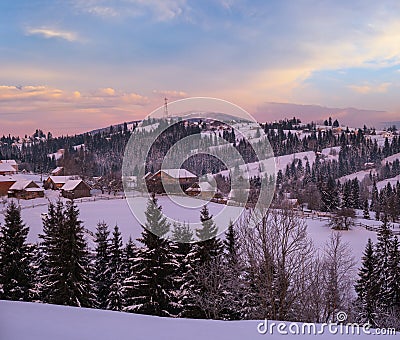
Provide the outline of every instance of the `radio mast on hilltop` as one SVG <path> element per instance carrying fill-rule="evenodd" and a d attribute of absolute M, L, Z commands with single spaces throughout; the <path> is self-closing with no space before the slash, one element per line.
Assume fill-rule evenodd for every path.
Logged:
<path fill-rule="evenodd" d="M 168 107 L 168 100 L 165 96 L 164 101 L 164 114 L 165 118 L 169 118 Z"/>

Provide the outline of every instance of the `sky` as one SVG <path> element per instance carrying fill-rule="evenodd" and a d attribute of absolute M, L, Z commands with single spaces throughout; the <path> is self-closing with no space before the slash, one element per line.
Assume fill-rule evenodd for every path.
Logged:
<path fill-rule="evenodd" d="M 262 121 L 280 118 L 285 112 L 274 113 L 270 103 L 289 103 L 303 105 L 317 105 L 306 118 L 316 120 L 326 118 L 326 110 L 318 110 L 318 105 L 326 108 L 359 108 L 365 111 L 342 110 L 341 118 L 345 121 L 373 124 L 382 121 L 400 120 L 400 1 L 340 0 L 269 0 L 192 0 L 1 0 L 0 5 L 0 134 L 32 134 L 37 127 L 56 135 L 77 133 L 126 121 L 141 119 L 163 104 L 165 96 L 169 101 L 196 96 L 208 96 L 224 99 L 239 105 Z M 291 104 L 287 117 L 294 116 L 296 107 Z"/>

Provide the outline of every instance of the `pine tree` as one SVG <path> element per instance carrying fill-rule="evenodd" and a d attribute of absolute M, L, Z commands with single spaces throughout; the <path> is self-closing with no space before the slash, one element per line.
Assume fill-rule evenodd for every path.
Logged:
<path fill-rule="evenodd" d="M 124 292 L 123 288 L 122 267 L 122 241 L 121 234 L 117 225 L 114 228 L 112 240 L 110 250 L 110 258 L 108 266 L 111 274 L 111 279 L 110 277 L 111 284 L 109 293 L 107 299 L 107 309 L 118 311 L 122 310 L 124 303 Z"/>
<path fill-rule="evenodd" d="M 390 230 L 386 220 L 385 219 L 378 232 L 377 238 L 378 240 L 376 245 L 375 250 L 377 261 L 377 271 L 379 274 L 377 278 L 377 282 L 379 289 L 377 296 L 379 304 L 381 314 L 385 315 L 392 303 L 390 293 L 390 288 L 389 284 L 392 273 L 391 272 L 389 259 L 394 240 L 391 230 Z"/>
<path fill-rule="evenodd" d="M 91 281 L 89 275 L 89 256 L 82 223 L 79 219 L 79 211 L 72 201 L 68 202 L 64 210 L 63 203 L 59 201 L 56 208 L 51 211 L 49 206 L 48 215 L 44 217 L 43 221 L 44 227 L 44 235 L 40 235 L 44 241 L 41 246 L 47 267 L 44 271 L 48 274 L 44 277 L 44 287 L 48 287 L 46 301 L 50 303 L 75 306 L 90 307 L 93 305 L 93 296 L 91 290 Z"/>
<path fill-rule="evenodd" d="M 369 208 L 368 199 L 366 199 L 364 200 L 363 209 L 363 215 L 364 219 L 370 219 Z"/>
<path fill-rule="evenodd" d="M 61 267 L 60 258 L 62 241 L 61 234 L 64 221 L 63 203 L 59 200 L 56 204 L 50 203 L 48 206 L 48 212 L 42 217 L 43 229 L 43 234 L 39 234 L 39 238 L 43 240 L 38 245 L 38 261 L 37 259 L 39 270 L 39 288 L 41 301 L 50 303 L 52 300 L 53 293 L 52 291 L 54 282 L 56 281 L 58 277 L 55 269 Z"/>
<path fill-rule="evenodd" d="M 95 235 L 95 245 L 96 243 L 95 251 L 93 267 L 94 268 L 93 273 L 94 289 L 96 297 L 96 307 L 103 309 L 107 309 L 107 300 L 110 292 L 111 280 L 111 272 L 109 268 L 110 257 L 110 253 L 109 234 L 108 225 L 104 222 L 99 222 L 97 225 L 97 229 Z"/>
<path fill-rule="evenodd" d="M 361 322 L 367 322 L 373 326 L 376 326 L 377 293 L 379 288 L 377 284 L 377 262 L 371 239 L 368 240 L 362 259 L 362 265 L 359 272 L 359 278 L 356 283 L 355 288 L 358 296 L 358 300 L 360 311 Z"/>
<path fill-rule="evenodd" d="M 357 178 L 354 178 L 351 183 L 352 198 L 353 202 L 352 203 L 352 207 L 355 209 L 359 209 L 360 207 L 360 190 L 359 183 Z"/>
<path fill-rule="evenodd" d="M 33 288 L 33 273 L 31 264 L 32 256 L 32 247 L 25 242 L 28 234 L 29 228 L 25 226 L 21 218 L 20 209 L 13 200 L 8 206 L 4 218 L 5 222 L 4 226 L 0 227 L 0 299 L 11 300 L 29 301 L 32 295 L 31 289 Z"/>
<path fill-rule="evenodd" d="M 209 213 L 207 206 L 203 206 L 200 215 L 200 219 L 202 226 L 200 229 L 196 229 L 196 235 L 199 241 L 193 245 L 191 250 L 187 257 L 187 266 L 184 278 L 184 283 L 182 287 L 183 293 L 181 304 L 185 307 L 180 316 L 194 318 L 204 318 L 208 315 L 198 301 L 207 296 L 207 288 L 205 282 L 201 282 L 200 278 L 200 274 L 208 270 L 219 271 L 218 266 L 222 266 L 223 245 L 220 239 L 216 238 L 218 229 Z"/>
<path fill-rule="evenodd" d="M 239 247 L 239 242 L 237 232 L 231 220 L 225 235 L 225 240 L 223 241 L 225 252 L 224 258 L 225 262 L 224 264 L 226 277 L 224 281 L 226 287 L 225 299 L 230 302 L 228 303 L 229 307 L 224 311 L 224 318 L 232 320 L 238 320 L 241 316 L 240 311 L 242 308 L 241 304 L 242 294 L 240 283 L 240 278 L 242 273 L 240 260 L 238 251 Z"/>
<path fill-rule="evenodd" d="M 170 248 L 170 244 L 166 238 L 170 227 L 165 217 L 162 215 L 161 208 L 157 203 L 157 199 L 154 197 L 148 201 L 146 212 L 146 223 L 141 237 L 138 241 L 142 243 L 143 247 L 139 249 L 137 258 L 135 259 L 133 268 L 134 274 L 125 281 L 125 289 L 127 293 L 127 304 L 126 311 L 159 316 L 170 316 L 173 309 L 174 311 L 173 282 L 173 275 L 177 266 L 177 263 Z"/>
<path fill-rule="evenodd" d="M 397 237 L 394 237 L 391 246 L 389 250 L 388 265 L 389 269 L 388 290 L 388 299 L 391 303 L 390 308 L 393 309 L 398 316 L 400 322 L 400 245 Z"/>

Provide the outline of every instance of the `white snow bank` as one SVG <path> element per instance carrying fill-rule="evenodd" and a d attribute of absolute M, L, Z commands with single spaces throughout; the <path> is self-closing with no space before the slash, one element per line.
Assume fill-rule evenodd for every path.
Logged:
<path fill-rule="evenodd" d="M 225 340 L 278 339 L 286 339 L 291 336 L 278 334 L 276 326 L 272 335 L 267 333 L 263 335 L 258 333 L 257 328 L 260 321 L 222 321 L 164 318 L 134 314 L 82 308 L 20 302 L 0 301 L 0 338 L 6 340 L 66 340 L 85 339 L 108 340 L 112 339 L 125 340 L 158 340 L 162 339 L 169 340 L 197 340 L 212 339 Z M 294 338 L 307 339 L 311 338 L 344 339 L 361 339 L 366 336 L 361 331 L 361 335 L 349 335 L 329 334 L 327 327 L 322 335 L 293 335 Z M 290 322 L 285 322 L 287 330 Z M 268 321 L 269 327 L 272 321 Z"/>

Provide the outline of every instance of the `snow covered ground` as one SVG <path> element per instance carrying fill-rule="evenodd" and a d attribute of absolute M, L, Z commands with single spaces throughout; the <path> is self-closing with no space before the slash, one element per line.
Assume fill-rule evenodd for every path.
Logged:
<path fill-rule="evenodd" d="M 363 170 L 344 176 L 339 178 L 340 183 L 343 183 L 349 180 L 354 180 L 352 179 L 356 178 L 360 181 L 362 181 L 367 175 L 368 177 L 370 173 L 375 174 L 376 174 L 376 170 L 374 169 L 369 169 L 367 170 Z"/>
<path fill-rule="evenodd" d="M 80 210 L 80 218 L 84 223 L 85 228 L 93 232 L 96 230 L 96 226 L 99 221 L 104 221 L 111 227 L 117 224 L 121 231 L 124 241 L 127 241 L 130 235 L 134 239 L 139 237 L 142 230 L 141 225 L 137 218 L 133 215 L 125 199 L 118 199 L 87 201 L 81 203 L 77 199 L 77 204 Z M 184 198 L 186 204 L 190 202 L 192 206 L 198 206 L 198 208 L 180 208 L 175 204 L 166 196 L 161 196 L 158 201 L 162 208 L 165 215 L 182 222 L 198 222 L 200 219 L 200 213 L 201 207 L 207 202 L 194 198 Z M 28 207 L 21 210 L 21 214 L 24 221 L 30 228 L 28 239 L 29 243 L 38 241 L 38 234 L 42 232 L 42 214 L 47 213 L 47 198 L 26 201 L 22 200 L 20 202 L 24 204 L 35 204 L 34 207 Z M 223 205 L 210 202 L 208 206 L 210 213 L 215 216 L 220 215 L 218 227 L 225 228 L 228 226 L 230 218 L 240 213 L 241 208 Z M 144 212 L 146 208 L 147 200 L 145 197 L 137 197 L 134 202 L 136 206 L 136 210 L 141 212 L 139 217 L 140 221 L 144 221 Z M 0 213 L 0 224 L 4 224 L 4 215 Z M 181 197 L 175 198 L 180 204 Z M 223 214 L 218 214 L 224 209 L 226 209 Z M 57 194 L 57 191 L 50 192 Z"/>
<path fill-rule="evenodd" d="M 98 221 L 105 221 L 111 228 L 117 224 L 121 231 L 124 242 L 131 236 L 134 240 L 140 236 L 142 229 L 141 224 L 137 218 L 133 215 L 125 199 L 116 199 L 89 201 L 77 203 L 80 210 L 80 218 L 84 223 L 85 228 L 92 232 L 95 232 Z M 198 222 L 203 201 L 193 198 L 192 199 L 184 198 L 186 204 L 189 200 L 192 205 L 197 205 L 199 208 L 180 208 L 167 197 L 162 195 L 158 201 L 166 215 L 182 222 Z M 359 226 L 355 226 L 351 231 L 341 231 L 343 241 L 349 243 L 358 266 L 361 262 L 361 258 L 368 238 L 376 243 L 376 233 L 365 229 Z M 46 202 L 41 205 L 37 204 L 33 207 L 25 208 L 21 210 L 22 217 L 26 225 L 30 227 L 30 231 L 28 235 L 28 242 L 34 242 L 38 241 L 38 234 L 42 233 L 42 214 L 47 213 L 47 206 Z M 306 218 L 308 234 L 313 241 L 316 248 L 322 249 L 325 243 L 329 238 L 332 231 L 328 226 L 328 220 Z M 221 228 L 226 228 L 231 218 L 234 219 L 242 210 L 241 208 L 222 205 L 210 202 L 208 205 L 210 212 L 215 216 L 220 215 L 219 219 Z M 141 212 L 139 219 L 144 222 L 144 212 L 146 208 L 147 199 L 144 197 L 139 197 L 135 199 L 136 210 Z M 379 222 L 372 220 L 361 220 L 362 223 L 367 224 L 378 225 Z M 4 223 L 4 215 L 0 213 L 0 224 Z M 182 197 L 176 197 L 177 202 L 181 203 Z M 90 244 L 93 240 L 89 238 Z"/>
<path fill-rule="evenodd" d="M 164 318 L 127 313 L 81 308 L 21 302 L 0 301 L 0 338 L 6 340 L 79 340 L 84 339 L 109 340 L 113 339 L 124 340 L 175 340 L 186 339 L 197 340 L 212 339 L 225 340 L 278 339 L 287 339 L 291 335 L 279 334 L 276 325 L 273 329 L 273 333 L 260 334 L 257 329 L 261 321 L 225 321 L 182 319 Z M 308 339 L 312 338 L 335 339 L 361 339 L 367 336 L 361 329 L 359 335 L 346 333 L 337 329 L 338 334 L 329 333 L 328 328 L 325 328 L 323 334 L 316 335 L 312 334 L 292 335 L 295 338 Z M 383 337 L 390 339 L 398 338 L 398 335 L 387 336 L 374 334 L 373 339 Z M 284 322 L 286 331 L 293 329 L 288 322 Z M 267 321 L 270 328 L 273 321 Z M 316 325 L 316 329 L 320 329 L 320 325 Z M 303 328 L 300 322 L 299 329 Z"/>
<path fill-rule="evenodd" d="M 386 162 L 390 163 L 396 160 L 396 159 L 400 159 L 400 153 L 399 153 L 392 155 L 383 159 L 382 162 L 383 165 L 387 163 Z"/>
<path fill-rule="evenodd" d="M 377 182 L 377 189 L 380 190 L 385 187 L 388 183 L 390 183 L 392 187 L 395 186 L 396 186 L 397 182 L 400 182 L 400 175 L 397 175 L 397 176 L 390 178 Z"/>

